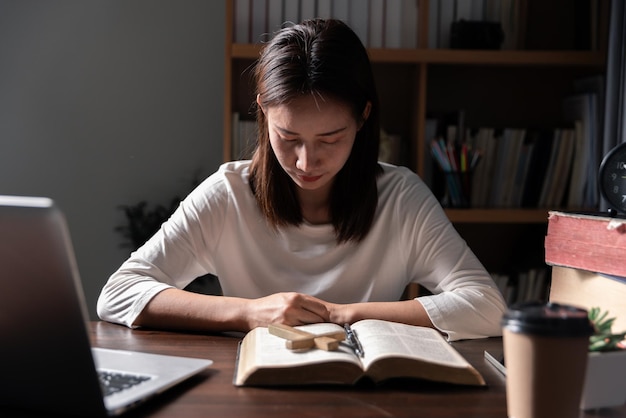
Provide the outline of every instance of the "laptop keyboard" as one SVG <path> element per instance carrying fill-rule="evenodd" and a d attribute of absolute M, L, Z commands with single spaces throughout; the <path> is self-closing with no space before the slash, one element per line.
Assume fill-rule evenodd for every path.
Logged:
<path fill-rule="evenodd" d="M 151 379 L 152 376 L 124 373 L 106 370 L 98 370 L 98 373 L 101 387 L 105 396 L 120 392 L 141 383 Z"/>

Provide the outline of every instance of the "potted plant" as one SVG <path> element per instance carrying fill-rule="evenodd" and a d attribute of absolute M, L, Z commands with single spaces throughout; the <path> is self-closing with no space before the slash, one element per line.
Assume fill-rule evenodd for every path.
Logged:
<path fill-rule="evenodd" d="M 594 325 L 595 333 L 590 339 L 589 353 L 585 381 L 581 401 L 581 408 L 585 410 L 610 407 L 623 405 L 626 401 L 626 353 L 624 341 L 626 337 L 626 332 L 612 333 L 612 326 L 615 318 L 609 318 L 607 311 L 603 312 L 597 307 L 589 309 L 589 318 Z"/>

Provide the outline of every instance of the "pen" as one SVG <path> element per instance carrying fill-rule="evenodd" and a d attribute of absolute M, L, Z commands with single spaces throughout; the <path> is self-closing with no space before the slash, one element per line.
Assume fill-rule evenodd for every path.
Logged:
<path fill-rule="evenodd" d="M 346 323 L 345 322 L 344 327 L 348 341 L 356 355 L 360 357 L 364 356 L 363 348 L 357 336 L 355 331 L 351 328 L 350 324 Z"/>

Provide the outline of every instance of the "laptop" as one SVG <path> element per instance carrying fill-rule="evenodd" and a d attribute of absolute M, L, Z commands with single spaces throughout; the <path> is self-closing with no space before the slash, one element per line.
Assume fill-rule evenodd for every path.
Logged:
<path fill-rule="evenodd" d="M 74 254 L 64 216 L 51 199 L 38 197 L 0 196 L 0 415 L 4 415 L 3 408 L 37 410 L 49 414 L 75 415 L 92 417 L 118 415 L 159 393 L 197 374 L 212 364 L 211 360 L 96 348 L 91 348 L 87 326 L 88 318 Z M 114 388 L 120 381 L 126 389 L 119 390 Z"/>

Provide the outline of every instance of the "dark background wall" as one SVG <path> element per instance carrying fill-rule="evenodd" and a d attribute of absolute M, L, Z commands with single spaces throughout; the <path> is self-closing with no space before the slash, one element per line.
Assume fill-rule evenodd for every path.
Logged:
<path fill-rule="evenodd" d="M 188 192 L 195 174 L 203 177 L 214 171 L 222 161 L 222 130 L 223 108 L 225 5 L 223 1 L 185 0 L 82 1 L 78 0 L 0 0 L 0 194 L 41 195 L 55 199 L 65 212 L 74 244 L 90 315 L 95 319 L 95 302 L 101 287 L 109 276 L 129 254 L 129 248 L 121 248 L 122 236 L 114 229 L 127 221 L 119 206 L 146 200 L 150 205 L 167 204 L 171 198 Z"/>

